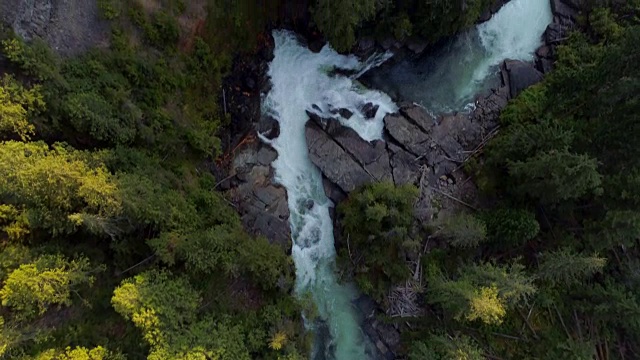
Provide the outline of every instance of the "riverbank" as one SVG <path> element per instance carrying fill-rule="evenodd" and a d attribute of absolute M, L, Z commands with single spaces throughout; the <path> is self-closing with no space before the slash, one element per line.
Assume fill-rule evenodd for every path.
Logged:
<path fill-rule="evenodd" d="M 312 121 L 307 124 L 306 136 L 311 159 L 324 175 L 325 192 L 336 204 L 345 198 L 351 190 L 372 181 L 390 180 L 397 184 L 411 183 L 418 184 L 421 190 L 420 201 L 415 205 L 418 222 L 429 222 L 438 212 L 453 212 L 476 203 L 476 186 L 463 170 L 465 162 L 480 152 L 482 148 L 497 132 L 497 121 L 503 107 L 521 91 L 542 79 L 543 73 L 550 71 L 558 38 L 571 28 L 570 18 L 557 11 L 557 4 L 554 8 L 554 22 L 545 30 L 544 43 L 537 49 L 535 61 L 529 63 L 508 61 L 501 63 L 500 85 L 477 99 L 473 112 L 444 115 L 434 117 L 419 106 L 409 103 L 401 103 L 400 113 L 385 117 L 385 142 L 366 143 L 352 130 L 341 126 L 331 119 L 324 119 L 309 112 Z M 256 233 L 270 234 L 270 229 L 280 228 L 279 234 L 269 238 L 285 246 L 290 236 L 285 230 L 288 215 L 283 206 L 287 200 L 286 193 L 275 183 L 273 170 L 267 165 L 277 155 L 262 142 L 251 142 L 241 152 L 232 170 L 238 185 L 231 185 L 231 194 L 238 198 L 241 211 L 245 211 L 246 226 Z M 398 349 L 400 332 L 404 331 L 404 326 L 384 324 L 379 321 L 380 315 L 394 317 L 403 315 L 393 311 L 394 306 L 385 303 L 383 307 L 371 306 L 370 300 L 358 300 L 365 314 L 365 326 L 383 356 L 390 358 Z M 270 139 L 280 134 L 276 121 L 263 115 L 253 126 Z M 336 235 L 336 246 L 346 246 Z M 348 116 L 347 112 L 338 109 L 342 116 Z M 339 229 L 339 224 L 334 222 L 334 229 Z M 420 258 L 416 253 L 412 258 Z"/>

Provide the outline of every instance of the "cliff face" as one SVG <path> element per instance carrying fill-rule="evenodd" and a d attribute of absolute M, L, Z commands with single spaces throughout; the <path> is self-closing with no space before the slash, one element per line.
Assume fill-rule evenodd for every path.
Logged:
<path fill-rule="evenodd" d="M 99 11 L 96 0 L 1 0 L 0 5 L 0 21 L 8 25 L 19 35 L 28 41 L 38 36 L 46 41 L 53 49 L 62 55 L 68 56 L 80 53 L 92 47 L 108 46 L 109 36 L 109 26 L 107 22 L 100 18 Z"/>

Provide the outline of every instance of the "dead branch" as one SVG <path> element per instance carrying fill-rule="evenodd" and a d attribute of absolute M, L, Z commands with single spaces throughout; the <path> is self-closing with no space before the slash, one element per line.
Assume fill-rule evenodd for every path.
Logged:
<path fill-rule="evenodd" d="M 525 325 L 526 326 L 527 326 L 532 333 L 534 337 L 536 340 L 539 339 L 535 330 L 529 321 L 529 318 L 532 312 L 533 308 L 533 306 L 532 306 L 529 312 L 528 316 L 525 317 L 521 310 L 519 309 L 518 308 L 518 312 L 522 317 L 524 321 L 523 330 Z"/>
<path fill-rule="evenodd" d="M 429 187 L 433 190 L 443 195 L 448 198 L 457 202 L 475 211 L 478 211 L 478 209 L 471 205 L 459 199 L 436 188 L 432 187 Z"/>
<path fill-rule="evenodd" d="M 498 126 L 488 134 L 478 146 L 473 150 L 470 153 L 461 163 L 457 168 L 451 172 L 455 172 L 461 169 L 467 161 L 468 161 L 476 155 L 484 150 L 484 148 L 489 141 L 493 138 L 499 133 L 500 127 Z"/>
<path fill-rule="evenodd" d="M 215 189 L 219 186 L 224 182 L 234 177 L 235 175 L 236 174 L 232 174 L 221 180 L 215 184 L 213 189 Z"/>
<path fill-rule="evenodd" d="M 572 339 L 572 337 L 566 326 L 562 317 L 556 305 L 555 304 L 553 305 L 559 319 L 565 332 L 569 339 Z"/>
<path fill-rule="evenodd" d="M 423 313 L 423 309 L 418 306 L 417 297 L 418 293 L 422 291 L 422 286 L 414 281 L 412 280 L 407 280 L 404 285 L 397 286 L 392 289 L 388 295 L 387 300 L 389 307 L 387 310 L 387 314 L 392 317 L 415 317 L 419 316 Z"/>
<path fill-rule="evenodd" d="M 576 311 L 575 308 L 573 312 L 576 325 L 576 329 L 577 328 L 580 341 L 583 341 L 583 337 L 580 322 Z"/>
<path fill-rule="evenodd" d="M 131 270 L 147 262 L 152 259 L 157 255 L 153 254 L 136 264 L 116 274 L 117 276 L 121 276 Z"/>

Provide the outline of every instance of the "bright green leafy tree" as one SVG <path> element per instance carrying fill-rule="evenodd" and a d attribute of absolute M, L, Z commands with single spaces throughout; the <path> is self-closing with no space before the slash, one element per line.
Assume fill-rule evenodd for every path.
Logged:
<path fill-rule="evenodd" d="M 3 306 L 10 308 L 24 318 L 29 318 L 45 313 L 52 305 L 63 306 L 70 306 L 72 302 L 72 293 L 77 293 L 78 286 L 86 284 L 91 285 L 94 280 L 94 274 L 104 269 L 103 267 L 92 267 L 87 258 L 68 260 L 59 255 L 42 255 L 33 262 L 21 265 L 9 274 L 0 291 L 0 298 Z"/>

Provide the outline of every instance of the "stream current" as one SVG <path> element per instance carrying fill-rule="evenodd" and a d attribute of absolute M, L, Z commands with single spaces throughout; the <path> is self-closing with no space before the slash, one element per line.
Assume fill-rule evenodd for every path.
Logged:
<path fill-rule="evenodd" d="M 301 296 L 309 295 L 317 307 L 318 320 L 306 322 L 308 327 L 315 335 L 312 360 L 358 360 L 373 359 L 375 353 L 371 342 L 364 333 L 353 302 L 359 293 L 352 285 L 337 283 L 333 226 L 329 210 L 334 205 L 325 195 L 320 171 L 310 161 L 305 137 L 306 111 L 314 112 L 324 118 L 336 118 L 344 125 L 352 128 L 364 139 L 370 141 L 382 138 L 384 115 L 397 111 L 397 107 L 385 92 L 366 89 L 356 80 L 360 75 L 384 62 L 390 55 L 380 54 L 362 62 L 354 56 L 340 55 L 327 45 L 318 53 L 314 53 L 300 43 L 294 33 L 276 30 L 273 34 L 275 42 L 274 58 L 268 72 L 273 87 L 262 99 L 262 112 L 276 119 L 280 125 L 280 136 L 270 141 L 262 137 L 277 150 L 279 156 L 273 163 L 277 181 L 287 189 L 292 239 L 292 255 L 296 269 L 296 293 Z M 551 17 L 549 0 L 512 0 L 490 20 L 453 40 L 452 45 L 432 58 L 415 63 L 401 63 L 386 73 L 378 74 L 378 88 L 386 90 L 384 83 L 398 86 L 402 98 L 418 102 L 435 112 L 462 107 L 487 84 L 487 80 L 500 62 L 506 58 L 530 60 Z M 366 121 L 361 109 L 367 103 L 378 105 L 379 109 L 374 119 Z M 349 109 L 354 115 L 347 121 L 334 113 L 341 108 Z M 331 73 L 336 68 L 347 70 L 356 75 L 346 76 Z"/>

